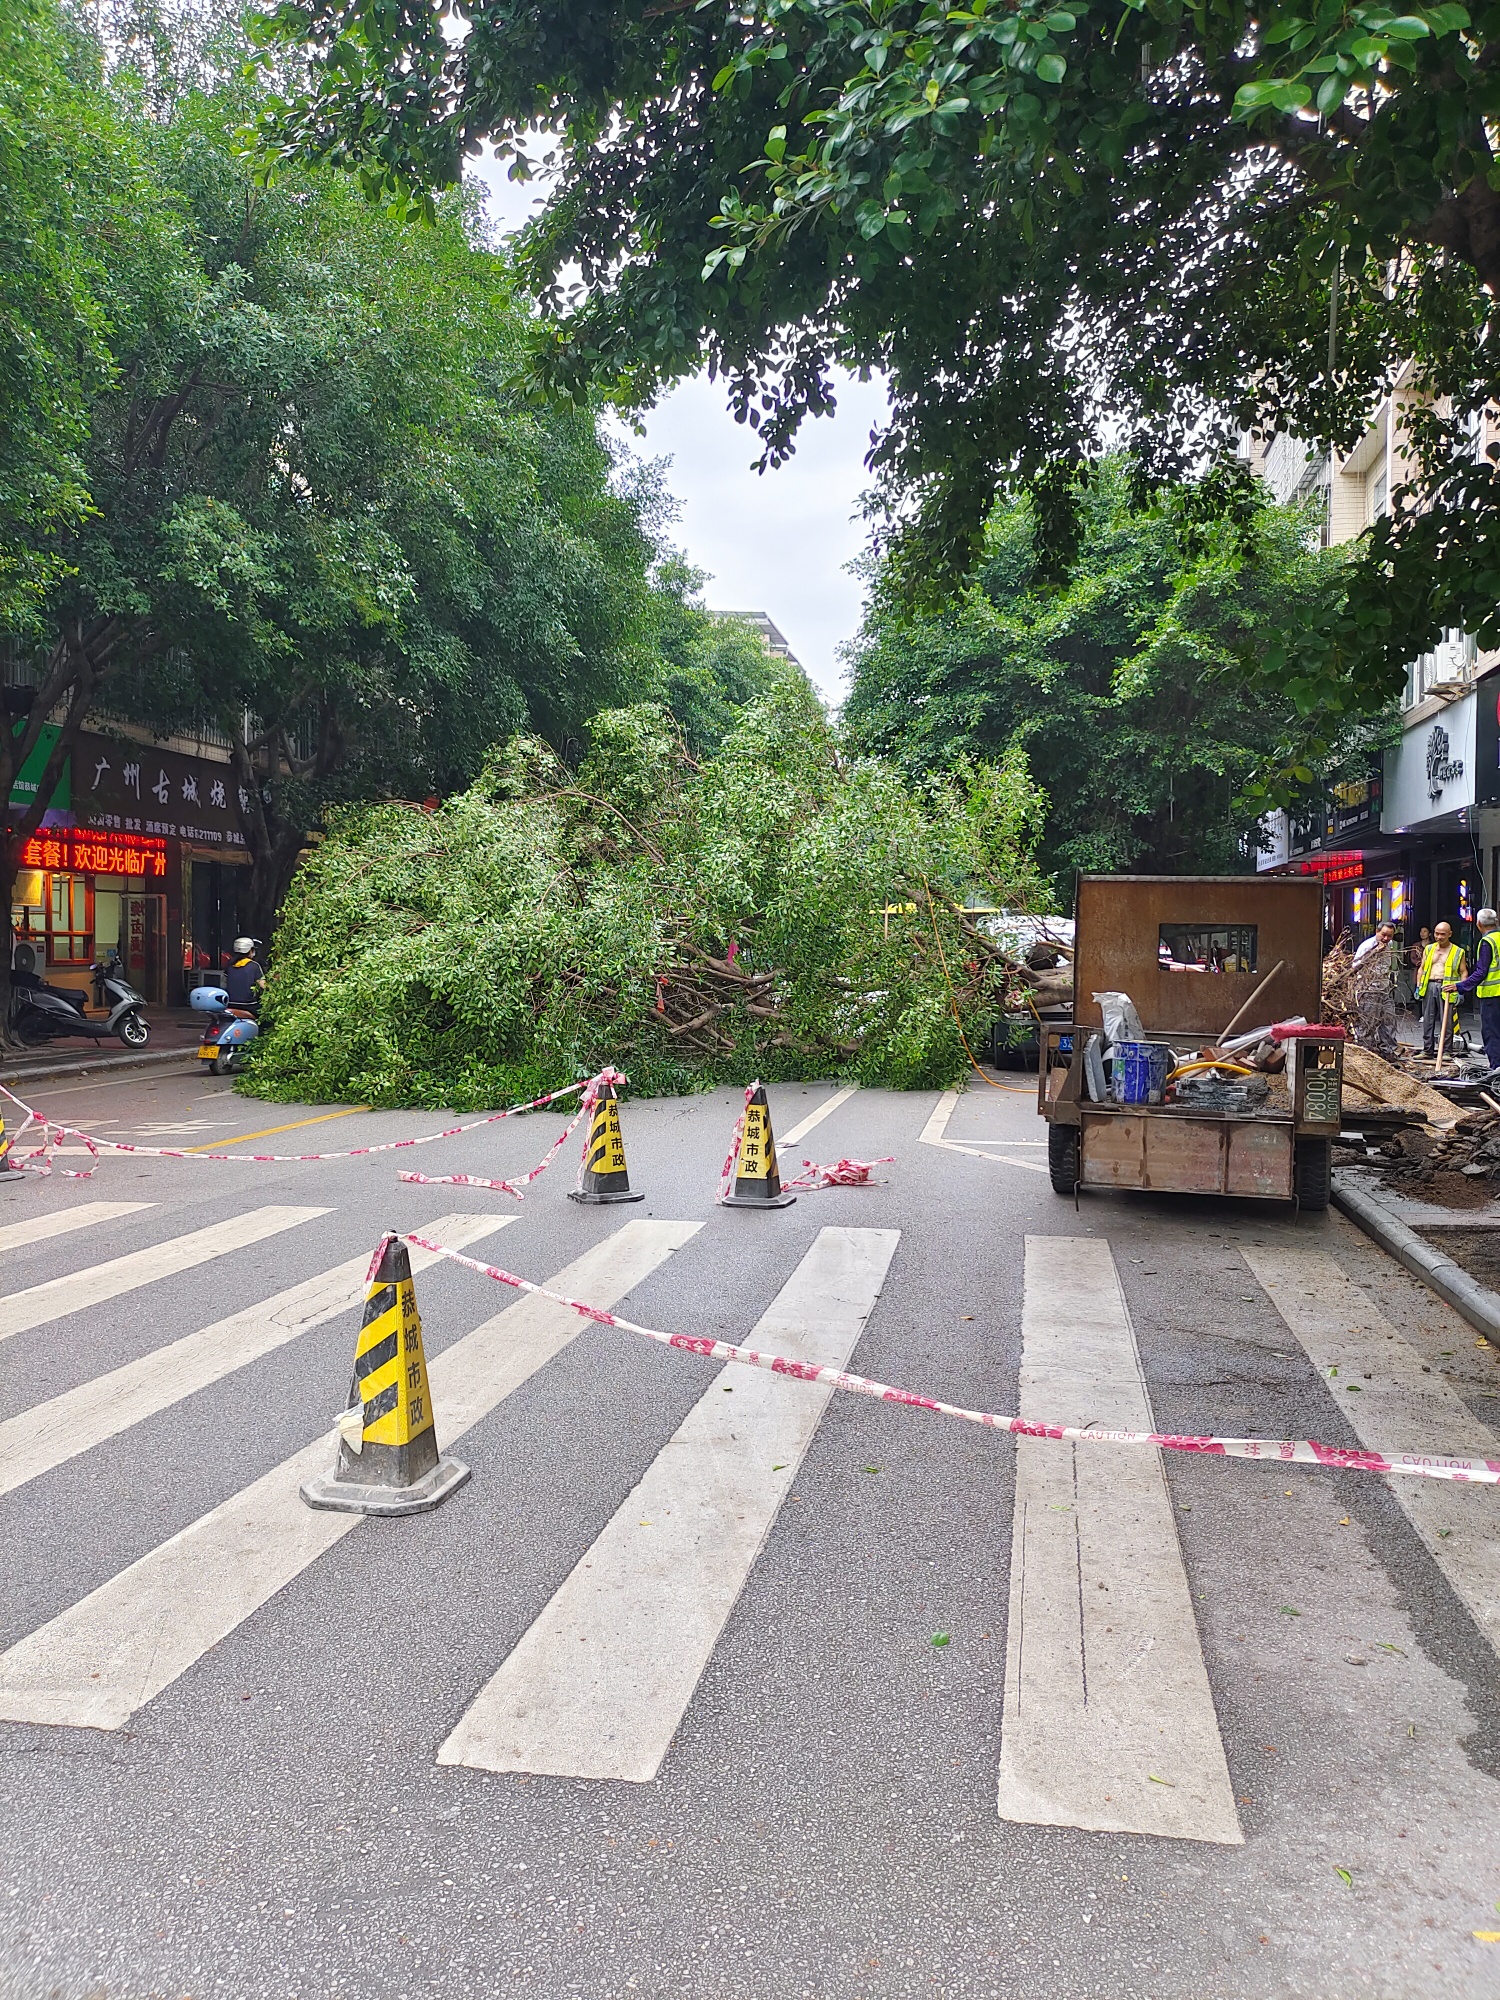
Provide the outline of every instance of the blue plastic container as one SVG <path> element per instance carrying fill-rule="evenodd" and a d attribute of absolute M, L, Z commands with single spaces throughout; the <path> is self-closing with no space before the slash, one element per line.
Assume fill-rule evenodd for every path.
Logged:
<path fill-rule="evenodd" d="M 1119 1042 L 1112 1046 L 1114 1088 L 1117 1102 L 1124 1104 L 1158 1104 L 1162 1102 L 1172 1058 L 1170 1045 L 1145 1042 Z"/>

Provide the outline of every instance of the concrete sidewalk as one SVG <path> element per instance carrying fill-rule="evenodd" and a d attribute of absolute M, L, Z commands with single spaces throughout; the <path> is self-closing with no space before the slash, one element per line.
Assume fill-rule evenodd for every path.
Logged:
<path fill-rule="evenodd" d="M 0 1052 L 0 1081 L 14 1089 L 27 1082 L 40 1082 L 110 1070 L 185 1064 L 198 1045 L 202 1017 L 187 1008 L 148 1007 L 146 1015 L 152 1038 L 146 1049 L 132 1051 L 116 1040 L 94 1042 L 80 1038 L 61 1040 L 34 1048 Z"/>

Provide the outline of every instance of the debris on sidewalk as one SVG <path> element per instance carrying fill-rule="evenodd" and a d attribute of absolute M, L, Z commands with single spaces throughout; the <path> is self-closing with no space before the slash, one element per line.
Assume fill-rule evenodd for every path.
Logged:
<path fill-rule="evenodd" d="M 1345 930 L 1325 956 L 1322 969 L 1322 1018 L 1325 1023 L 1344 1026 L 1352 1041 L 1359 1024 L 1359 1010 L 1354 980 L 1353 963 L 1354 942 L 1352 933 Z"/>
<path fill-rule="evenodd" d="M 1376 1169 L 1387 1182 L 1423 1200 L 1446 1207 L 1469 1209 L 1486 1205 L 1500 1189 L 1500 1115 L 1486 1110 L 1471 1110 L 1459 1116 L 1448 1131 L 1440 1133 L 1418 1126 L 1390 1133 L 1377 1147 L 1363 1154 L 1363 1163 Z"/>

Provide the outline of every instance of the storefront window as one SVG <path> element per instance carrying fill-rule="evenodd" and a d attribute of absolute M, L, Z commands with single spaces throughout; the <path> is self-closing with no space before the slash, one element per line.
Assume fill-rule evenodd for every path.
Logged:
<path fill-rule="evenodd" d="M 102 888 L 96 883 L 94 902 L 94 941 L 96 954 L 101 958 L 112 949 L 120 949 L 122 896 L 118 887 Z"/>
<path fill-rule="evenodd" d="M 52 964 L 88 964 L 92 956 L 92 940 L 88 904 L 88 886 L 85 877 L 66 874 L 53 874 L 50 879 L 48 957 Z"/>

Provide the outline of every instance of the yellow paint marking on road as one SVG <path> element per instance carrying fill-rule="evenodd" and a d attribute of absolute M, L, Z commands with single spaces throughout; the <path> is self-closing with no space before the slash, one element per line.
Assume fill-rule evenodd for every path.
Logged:
<path fill-rule="evenodd" d="M 196 1146 L 177 1150 L 189 1153 L 208 1152 L 227 1149 L 245 1143 L 369 1110 L 367 1106 L 359 1105 L 248 1133 L 235 1134 Z"/>

